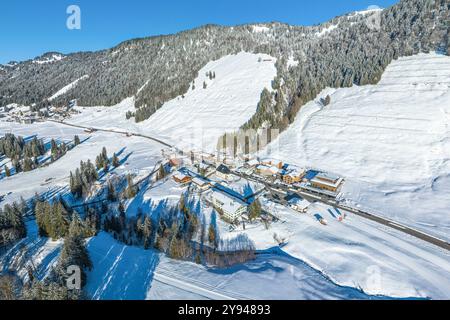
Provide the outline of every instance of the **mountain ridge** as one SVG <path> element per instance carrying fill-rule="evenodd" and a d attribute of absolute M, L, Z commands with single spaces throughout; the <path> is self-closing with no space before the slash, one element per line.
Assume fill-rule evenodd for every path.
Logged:
<path fill-rule="evenodd" d="M 185 93 L 189 89 L 199 70 L 210 61 L 243 51 L 268 54 L 278 59 L 277 68 L 278 73 L 272 88 L 273 101 L 266 105 L 260 103 L 257 112 L 244 127 L 256 128 L 268 125 L 285 129 L 294 119 L 300 107 L 317 96 L 324 87 L 344 87 L 377 83 L 386 66 L 397 57 L 444 48 L 448 52 L 448 27 L 445 23 L 449 16 L 449 4 L 444 0 L 403 0 L 392 7 L 366 15 L 351 13 L 334 18 L 317 26 L 294 26 L 277 22 L 239 25 L 231 27 L 210 24 L 171 35 L 161 35 L 127 40 L 111 48 L 92 52 L 78 52 L 64 55 L 64 59 L 53 63 L 37 64 L 29 60 L 0 71 L 0 106 L 16 103 L 34 106 L 39 109 L 49 104 L 47 99 L 63 87 L 86 75 L 90 76 L 63 95 L 54 100 L 51 104 L 62 105 L 73 99 L 78 99 L 80 104 L 87 106 L 113 106 L 128 97 L 136 95 L 136 121 L 142 121 L 149 117 L 166 102 Z M 294 66 L 287 63 L 290 57 L 302 63 Z M 266 27 L 266 32 L 255 31 L 255 25 Z M 375 22 L 367 19 L 376 14 Z"/>

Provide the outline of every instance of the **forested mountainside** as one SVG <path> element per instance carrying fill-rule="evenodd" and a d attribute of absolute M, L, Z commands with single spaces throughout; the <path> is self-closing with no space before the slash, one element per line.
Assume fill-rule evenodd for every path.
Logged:
<path fill-rule="evenodd" d="M 48 99 L 65 86 L 79 80 L 71 89 L 51 100 L 53 104 L 64 104 L 73 99 L 78 99 L 78 104 L 86 106 L 102 105 L 107 106 L 116 104 L 128 97 L 136 95 L 136 120 L 141 121 L 147 118 L 165 102 L 185 93 L 192 84 L 199 70 L 210 61 L 226 55 L 244 51 L 269 54 L 277 58 L 277 77 L 273 82 L 273 93 L 264 92 L 255 114 L 244 127 L 256 128 L 267 125 L 285 128 L 292 122 L 301 105 L 312 99 L 326 87 L 343 87 L 377 83 L 386 66 L 397 57 L 435 50 L 448 54 L 450 50 L 450 43 L 448 38 L 450 2 L 446 0 L 402 0 L 396 5 L 382 11 L 375 10 L 351 14 L 336 18 L 319 26 L 305 27 L 275 23 L 229 27 L 210 25 L 172 35 L 129 40 L 109 50 L 69 54 L 48 53 L 33 60 L 0 66 L 0 106 L 16 103 L 41 107 L 48 103 Z"/>

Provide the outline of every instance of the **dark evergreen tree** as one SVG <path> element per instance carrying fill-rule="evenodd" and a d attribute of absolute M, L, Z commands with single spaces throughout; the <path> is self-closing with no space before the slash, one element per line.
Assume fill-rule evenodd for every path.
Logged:
<path fill-rule="evenodd" d="M 118 157 L 117 157 L 116 153 L 113 154 L 112 163 L 113 167 L 116 168 L 120 166 L 120 162 Z"/>
<path fill-rule="evenodd" d="M 80 140 L 79 136 L 77 135 L 75 135 L 74 138 L 74 145 L 77 146 L 81 143 Z"/>
<path fill-rule="evenodd" d="M 152 223 L 150 217 L 147 215 L 144 220 L 142 233 L 144 242 L 144 248 L 147 249 L 150 247 L 151 243 L 152 225 Z"/>
<path fill-rule="evenodd" d="M 5 176 L 7 177 L 10 177 L 11 175 L 9 167 L 8 167 L 6 164 L 4 168 L 5 172 Z"/>
<path fill-rule="evenodd" d="M 113 202 L 117 201 L 117 196 L 113 183 L 110 181 L 108 181 L 108 186 L 107 197 L 108 201 Z"/>

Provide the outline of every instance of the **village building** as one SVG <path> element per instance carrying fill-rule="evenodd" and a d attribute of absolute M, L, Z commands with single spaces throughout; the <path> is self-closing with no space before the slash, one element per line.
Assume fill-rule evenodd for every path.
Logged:
<path fill-rule="evenodd" d="M 261 161 L 261 163 L 262 165 L 271 166 L 275 167 L 279 169 L 283 169 L 284 165 L 285 164 L 281 161 L 273 159 L 265 159 Z"/>
<path fill-rule="evenodd" d="M 274 166 L 262 165 L 258 165 L 256 168 L 257 173 L 263 176 L 273 176 L 277 174 L 278 174 L 279 170 L 278 168 Z"/>
<path fill-rule="evenodd" d="M 245 166 L 249 168 L 253 168 L 259 165 L 260 163 L 257 159 L 253 159 L 248 161 L 245 163 Z"/>
<path fill-rule="evenodd" d="M 317 174 L 314 178 L 310 180 L 311 186 L 321 189 L 333 192 L 337 192 L 342 184 L 343 182 L 343 178 L 327 173 L 322 172 Z"/>
<path fill-rule="evenodd" d="M 199 170 L 205 172 L 206 174 L 207 170 L 212 166 L 210 164 L 203 162 L 202 162 L 197 165 L 197 166 Z"/>
<path fill-rule="evenodd" d="M 293 170 L 287 173 L 286 170 L 282 176 L 283 182 L 290 185 L 296 183 L 301 182 L 301 181 L 305 175 L 305 171 L 303 170 Z"/>
<path fill-rule="evenodd" d="M 222 164 L 218 166 L 216 170 L 216 176 L 222 179 L 227 180 L 230 178 L 231 174 L 231 170 L 226 166 Z"/>
<path fill-rule="evenodd" d="M 228 220 L 233 222 L 240 218 L 242 215 L 247 213 L 248 209 L 248 204 L 236 198 L 224 193 L 217 191 L 213 191 L 211 194 L 211 198 L 213 206 L 222 213 L 224 217 Z"/>
<path fill-rule="evenodd" d="M 174 168 L 180 168 L 183 164 L 183 160 L 179 158 L 170 158 L 169 163 L 170 166 Z"/>
<path fill-rule="evenodd" d="M 194 177 L 192 180 L 193 185 L 198 189 L 201 191 L 205 191 L 209 189 L 211 186 L 211 184 L 207 181 L 198 177 Z"/>
<path fill-rule="evenodd" d="M 296 194 L 292 194 L 285 197 L 286 201 L 288 201 L 289 207 L 296 211 L 303 213 L 306 213 L 308 208 L 311 204 L 309 201 L 303 198 Z"/>
<path fill-rule="evenodd" d="M 213 154 L 207 153 L 203 153 L 201 154 L 201 158 L 203 161 L 207 161 L 213 163 L 214 163 L 216 159 L 215 160 L 215 155 Z"/>
<path fill-rule="evenodd" d="M 191 182 L 192 178 L 190 176 L 186 175 L 179 171 L 174 174 L 173 179 L 174 181 L 180 184 L 186 184 L 190 182 Z"/>

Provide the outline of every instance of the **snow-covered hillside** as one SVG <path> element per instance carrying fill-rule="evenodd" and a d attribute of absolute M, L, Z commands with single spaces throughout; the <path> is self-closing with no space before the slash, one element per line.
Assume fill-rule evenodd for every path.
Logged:
<path fill-rule="evenodd" d="M 94 265 L 93 271 L 88 274 L 87 295 L 93 299 L 148 299 L 152 300 L 183 299 L 218 299 L 222 300 L 235 299 L 368 299 L 372 298 L 353 288 L 337 286 L 330 281 L 319 272 L 298 260 L 285 255 L 267 254 L 261 255 L 254 261 L 223 270 L 209 268 L 189 262 L 178 261 L 166 257 L 151 250 L 145 250 L 134 247 L 129 247 L 119 243 L 106 233 L 102 233 L 89 241 L 88 249 Z"/>
<path fill-rule="evenodd" d="M 316 101 L 309 103 L 302 108 L 293 125 L 280 136 L 277 146 L 269 147 L 267 151 L 271 156 L 299 165 L 316 167 L 337 173 L 347 178 L 343 192 L 343 197 L 381 214 L 446 239 L 450 239 L 450 193 L 450 57 L 436 54 L 421 54 L 416 56 L 401 58 L 390 65 L 377 85 L 334 90 L 325 90 Z M 324 108 L 319 102 L 319 98 L 331 95 L 331 104 Z"/>
<path fill-rule="evenodd" d="M 207 64 L 199 73 L 198 77 L 195 81 L 195 90 L 191 90 L 182 98 L 175 99 L 167 103 L 160 109 L 147 121 L 142 125 L 154 132 L 169 137 L 174 141 L 185 144 L 193 144 L 197 147 L 209 150 L 216 147 L 218 139 L 224 132 L 231 132 L 236 130 L 254 115 L 262 90 L 266 87 L 271 89 L 271 82 L 276 75 L 275 59 L 263 54 L 257 55 L 243 52 L 236 55 L 228 56 Z M 215 72 L 216 78 L 212 80 L 207 79 L 206 74 L 209 70 Z M 207 83 L 207 88 L 203 90 L 203 82 Z M 197 145 L 200 140 L 203 145 Z M 196 136 L 202 134 L 201 138 Z"/>
<path fill-rule="evenodd" d="M 179 147 L 189 147 L 193 146 L 198 149 L 211 150 L 215 149 L 219 138 L 223 133 L 235 131 L 254 115 L 261 93 L 265 87 L 271 89 L 271 82 L 276 75 L 275 59 L 267 55 L 242 52 L 236 55 L 230 55 L 209 63 L 201 69 L 195 81 L 195 89 L 190 88 L 186 94 L 168 102 L 146 121 L 136 124 L 132 121 L 125 119 L 125 112 L 134 110 L 134 99 L 130 98 L 113 107 L 81 108 L 82 114 L 73 118 L 71 122 L 90 126 L 119 129 L 126 129 L 157 136 L 175 144 Z M 211 80 L 206 76 L 206 72 L 214 72 L 216 77 Z M 205 81 L 206 89 L 202 86 Z"/>
<path fill-rule="evenodd" d="M 92 136 L 86 135 L 82 130 L 50 122 L 27 125 L 5 122 L 0 122 L 0 136 L 9 132 L 25 137 L 36 135 L 47 140 L 54 138 L 56 140 L 72 140 L 75 135 L 79 135 L 82 143 L 56 162 L 41 168 L 2 179 L 0 185 L 0 195 L 6 195 L 1 205 L 17 201 L 22 197 L 26 199 L 32 198 L 37 193 L 58 194 L 67 192 L 70 171 L 74 171 L 78 167 L 81 161 L 94 160 L 105 146 L 109 155 L 117 153 L 121 159 L 128 160 L 119 168 L 117 174 L 124 171 L 145 174 L 152 170 L 155 164 L 161 157 L 160 144 L 141 138 L 133 137 L 127 138 L 119 134 L 98 133 Z"/>

